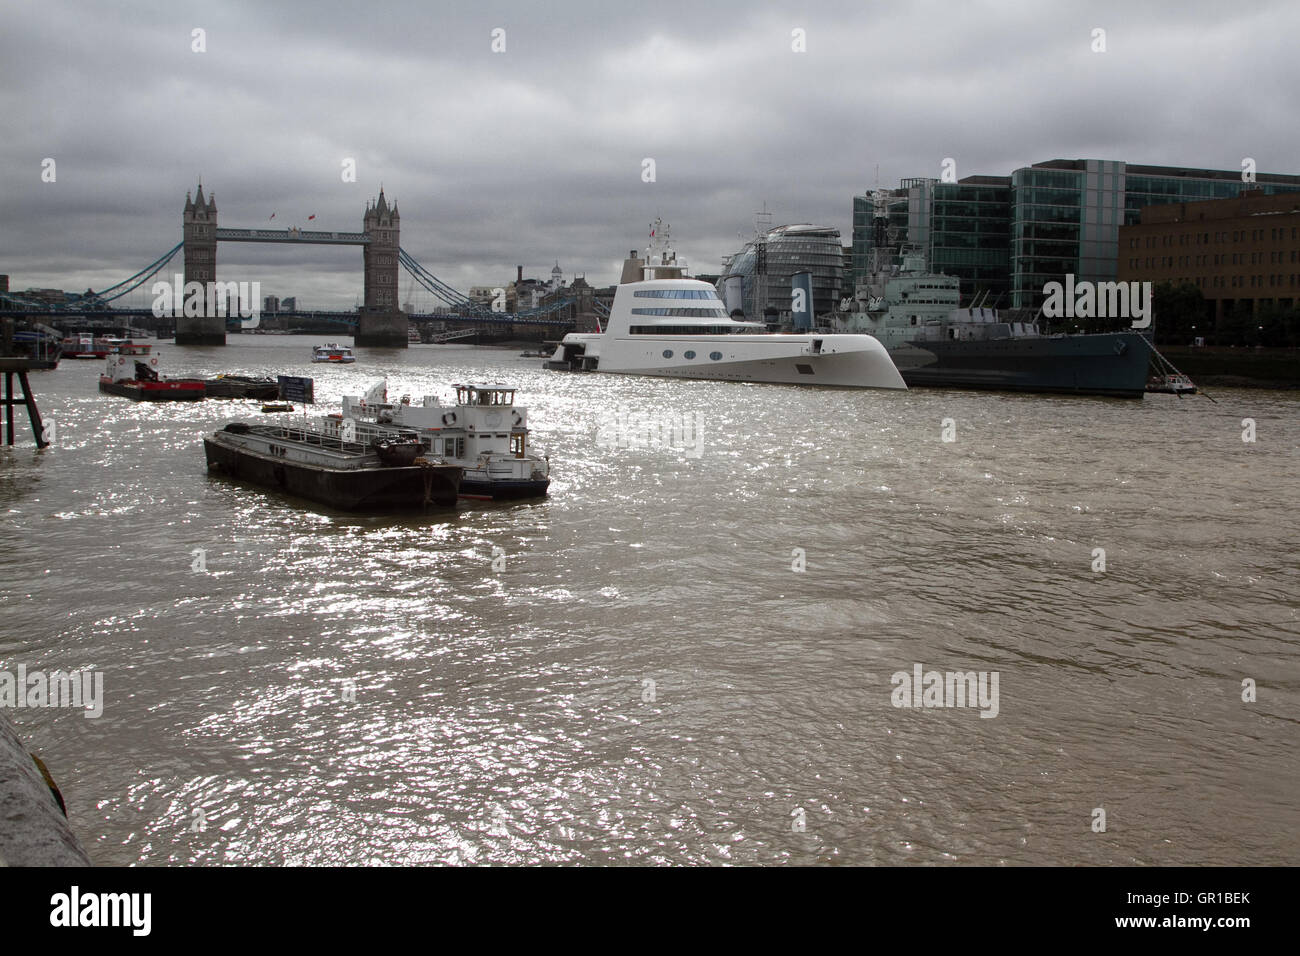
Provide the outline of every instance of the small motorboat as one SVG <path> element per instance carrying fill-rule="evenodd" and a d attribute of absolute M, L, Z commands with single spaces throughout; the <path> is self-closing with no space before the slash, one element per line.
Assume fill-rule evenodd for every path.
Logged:
<path fill-rule="evenodd" d="M 1197 387 L 1189 377 L 1182 373 L 1173 372 L 1151 377 L 1146 387 L 1147 393 L 1163 393 L 1181 395 L 1197 393 Z"/>

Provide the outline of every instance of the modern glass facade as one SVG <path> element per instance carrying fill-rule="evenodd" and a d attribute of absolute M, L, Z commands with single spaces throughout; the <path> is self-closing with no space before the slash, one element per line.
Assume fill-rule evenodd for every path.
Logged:
<path fill-rule="evenodd" d="M 719 285 L 720 290 L 729 275 L 743 276 L 743 307 L 746 317 L 759 321 L 790 320 L 792 295 L 791 276 L 804 271 L 812 274 L 814 315 L 823 315 L 838 306 L 843 280 L 843 253 L 839 231 L 833 228 L 813 225 L 788 225 L 775 228 L 749 243 L 728 261 Z"/>
<path fill-rule="evenodd" d="M 1010 177 L 976 176 L 957 183 L 944 183 L 934 179 L 905 179 L 897 190 L 884 191 L 887 214 L 886 242 L 895 261 L 900 244 L 919 248 L 925 255 L 928 268 L 960 279 L 962 301 L 965 306 L 977 298 L 988 306 L 1009 304 L 1010 223 Z M 869 274 L 876 242 L 874 212 L 876 192 L 854 197 L 853 289 Z"/>
<path fill-rule="evenodd" d="M 960 278 L 963 304 L 968 305 L 977 299 L 986 306 L 1007 305 L 1009 283 L 1011 190 L 1010 177 L 970 177 L 958 183 L 944 183 L 933 180 L 914 181 L 908 190 L 909 233 L 913 232 L 912 223 L 916 223 L 915 232 L 931 270 Z"/>
<path fill-rule="evenodd" d="M 1131 165 L 1117 160 L 1052 160 L 1015 170 L 1009 177 L 972 176 L 953 184 L 931 179 L 905 179 L 889 195 L 890 242 L 896 247 L 903 243 L 923 249 L 929 269 L 960 278 L 963 307 L 979 296 L 984 304 L 1036 309 L 1042 305 L 1044 284 L 1072 272 L 1078 280 L 1114 281 L 1118 272 L 1118 227 L 1139 222 L 1143 206 L 1238 196 L 1244 187 L 1240 171 Z M 874 194 L 854 196 L 852 261 L 855 284 L 867 273 L 873 242 Z M 1266 194 L 1300 191 L 1300 175 L 1259 174 L 1252 188 Z"/>
<path fill-rule="evenodd" d="M 1014 171 L 1012 177 L 1011 305 L 1038 310 L 1044 300 L 1043 287 L 1047 281 L 1061 281 L 1066 273 L 1073 273 L 1077 279 L 1097 282 L 1117 280 L 1120 225 L 1138 224 L 1142 207 L 1208 199 L 1237 197 L 1245 187 L 1239 170 L 1217 170 L 1133 165 L 1118 161 L 1088 160 L 1052 160 Z M 1259 174 L 1252 188 L 1266 194 L 1300 191 L 1300 175 Z"/>

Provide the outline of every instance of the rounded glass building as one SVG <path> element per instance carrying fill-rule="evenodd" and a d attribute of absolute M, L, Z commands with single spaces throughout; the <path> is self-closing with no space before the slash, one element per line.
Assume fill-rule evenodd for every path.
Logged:
<path fill-rule="evenodd" d="M 844 255 L 839 231 L 835 228 L 805 224 L 777 226 L 756 238 L 728 260 L 717 288 L 725 300 L 729 277 L 742 276 L 742 308 L 747 319 L 788 324 L 791 319 L 792 293 L 792 276 L 801 272 L 812 273 L 814 314 L 819 316 L 835 310 L 839 302 L 843 277 Z M 727 301 L 728 310 L 734 308 L 733 302 Z"/>

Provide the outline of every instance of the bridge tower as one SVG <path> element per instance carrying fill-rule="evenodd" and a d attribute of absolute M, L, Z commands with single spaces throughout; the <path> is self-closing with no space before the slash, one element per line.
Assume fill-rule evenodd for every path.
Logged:
<path fill-rule="evenodd" d="M 204 286 L 215 279 L 217 236 L 217 211 L 214 194 L 205 202 L 200 182 L 194 199 L 187 193 L 183 216 L 184 283 L 197 282 Z M 184 316 L 176 318 L 176 345 L 225 345 L 225 318 L 218 316 Z"/>
<path fill-rule="evenodd" d="M 364 247 L 364 304 L 359 315 L 355 342 L 357 346 L 404 348 L 408 347 L 408 318 L 399 308 L 398 276 L 400 237 L 400 216 L 395 203 L 389 207 L 382 188 L 374 205 L 367 205 L 363 220 L 363 230 L 369 241 Z"/>

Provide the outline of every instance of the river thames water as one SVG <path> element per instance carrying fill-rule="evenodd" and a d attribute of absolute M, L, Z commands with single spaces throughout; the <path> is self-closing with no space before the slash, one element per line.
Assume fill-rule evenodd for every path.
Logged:
<path fill-rule="evenodd" d="M 554 476 L 548 499 L 400 517 L 353 517 L 205 475 L 201 436 L 233 418 L 263 417 L 251 403 L 149 406 L 97 393 L 100 361 L 74 362 L 31 376 L 43 413 L 56 423 L 55 447 L 0 449 L 0 671 L 95 668 L 105 679 L 102 717 L 57 708 L 5 710 L 60 783 L 73 827 L 96 864 L 672 863 L 677 864 L 1300 864 L 1300 518 L 1300 393 L 1211 390 L 1215 400 L 1154 395 L 1140 402 L 934 390 L 856 391 L 546 372 L 514 351 L 440 345 L 359 353 L 353 367 L 311 366 L 309 337 L 234 336 L 226 349 L 159 347 L 169 375 L 225 372 L 314 375 L 320 413 L 386 375 L 390 395 L 448 394 L 451 383 L 481 379 L 515 385 Z M 915 670 L 985 674 L 988 706 L 896 706 Z M 618 448 L 597 440 L 621 409 L 634 422 L 691 421 L 699 444 L 665 447 L 627 430 Z"/>

